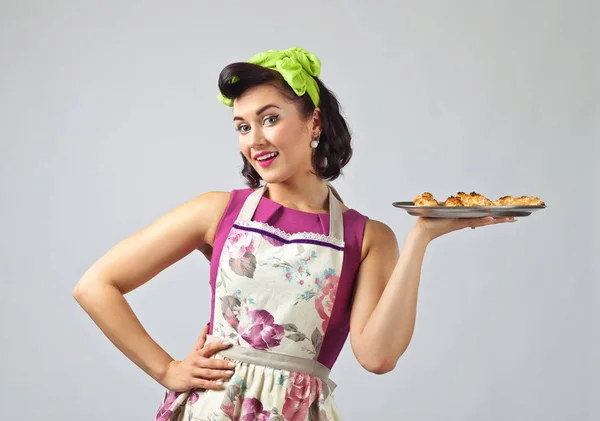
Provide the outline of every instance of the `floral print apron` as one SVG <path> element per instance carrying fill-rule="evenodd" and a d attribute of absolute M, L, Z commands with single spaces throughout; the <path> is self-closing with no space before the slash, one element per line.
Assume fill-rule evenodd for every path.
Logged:
<path fill-rule="evenodd" d="M 252 220 L 255 212 L 267 186 L 263 186 L 248 196 L 225 242 L 220 258 L 215 290 L 215 305 L 212 340 L 229 340 L 235 344 L 233 348 L 216 354 L 213 358 L 228 359 L 236 362 L 235 375 L 227 382 L 225 390 L 209 390 L 197 389 L 183 393 L 168 391 L 154 421 L 179 421 L 186 420 L 209 421 L 223 420 L 238 421 L 301 421 L 308 420 L 331 421 L 342 420 L 332 393 L 335 384 L 327 378 L 329 370 L 317 361 L 330 319 L 343 263 L 344 241 L 343 217 L 339 202 L 329 189 L 330 235 L 308 232 L 290 234 L 270 225 Z"/>

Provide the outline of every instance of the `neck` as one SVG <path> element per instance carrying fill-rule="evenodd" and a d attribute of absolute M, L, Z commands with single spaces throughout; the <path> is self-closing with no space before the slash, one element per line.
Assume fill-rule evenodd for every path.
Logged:
<path fill-rule="evenodd" d="M 329 190 L 326 181 L 316 176 L 312 175 L 301 180 L 290 180 L 280 183 L 269 183 L 265 193 L 270 199 L 287 207 L 309 212 L 329 212 L 328 200 Z"/>

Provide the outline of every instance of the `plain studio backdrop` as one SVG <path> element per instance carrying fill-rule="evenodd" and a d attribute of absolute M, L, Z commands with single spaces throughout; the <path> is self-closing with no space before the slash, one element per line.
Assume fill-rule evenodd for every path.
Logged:
<path fill-rule="evenodd" d="M 247 2 L 152 2 L 12 1 L 0 2 L 1 276 L 0 292 L 1 342 L 0 395 L 2 419 L 95 420 L 150 420 L 162 400 L 164 390 L 112 346 L 72 298 L 72 288 L 89 266 L 118 241 L 140 229 L 174 207 L 206 191 L 242 188 L 237 138 L 229 109 L 217 101 L 217 75 L 227 63 L 246 60 L 259 51 L 299 46 L 315 53 L 323 60 L 322 80 L 338 95 L 354 135 L 354 158 L 334 184 L 350 206 L 393 227 L 401 244 L 416 218 L 390 205 L 428 190 L 441 198 L 459 191 L 478 191 L 494 199 L 502 195 L 538 195 L 549 207 L 513 224 L 452 233 L 431 243 L 424 261 L 414 338 L 393 372 L 380 376 L 366 372 L 355 360 L 348 342 L 332 371 L 338 404 L 346 420 L 599 420 L 598 319 L 597 244 L 599 104 L 599 12 L 597 0 L 491 1 Z M 176 359 L 186 356 L 210 314 L 207 260 L 196 251 L 126 297 L 151 335 Z"/>

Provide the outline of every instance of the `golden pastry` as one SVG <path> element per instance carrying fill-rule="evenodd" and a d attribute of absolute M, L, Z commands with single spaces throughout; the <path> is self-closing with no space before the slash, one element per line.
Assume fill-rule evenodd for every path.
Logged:
<path fill-rule="evenodd" d="M 424 192 L 415 198 L 413 202 L 415 206 L 439 206 L 438 202 L 437 201 L 432 194 L 428 192 Z"/>
<path fill-rule="evenodd" d="M 458 196 L 450 196 L 444 201 L 443 206 L 450 207 L 463 207 L 464 205 L 460 197 Z"/>
<path fill-rule="evenodd" d="M 494 206 L 493 202 L 484 196 L 478 193 L 474 192 L 467 194 L 463 192 L 458 192 L 457 195 L 461 200 L 464 206 Z"/>
<path fill-rule="evenodd" d="M 511 206 L 515 199 L 511 196 L 503 196 L 499 198 L 493 203 L 497 206 Z"/>
<path fill-rule="evenodd" d="M 518 199 L 519 203 L 522 203 L 522 205 L 529 206 L 545 206 L 545 204 L 542 200 L 535 196 L 523 196 L 519 198 Z"/>
<path fill-rule="evenodd" d="M 517 197 L 507 196 L 503 196 L 495 201 L 496 206 L 545 206 L 544 202 L 537 197 L 533 196 L 525 196 Z"/>

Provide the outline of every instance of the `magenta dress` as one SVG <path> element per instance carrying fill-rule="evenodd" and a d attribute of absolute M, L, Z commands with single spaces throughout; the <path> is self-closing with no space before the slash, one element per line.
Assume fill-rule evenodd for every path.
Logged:
<path fill-rule="evenodd" d="M 312 362 L 326 372 L 333 367 L 349 335 L 351 305 L 356 276 L 361 260 L 363 235 L 367 217 L 352 209 L 342 212 L 337 201 L 330 191 L 330 213 L 310 213 L 285 207 L 263 196 L 263 192 L 242 189 L 234 191 L 216 232 L 210 268 L 210 282 L 212 293 L 210 335 L 215 338 L 232 340 L 239 349 L 271 356 Z M 199 420 L 229 420 L 302 421 L 309 420 L 333 421 L 342 419 L 332 394 L 334 386 L 318 376 L 239 361 L 233 377 L 222 391 L 193 390 L 185 393 L 167 392 L 155 420 L 160 421 Z"/>

